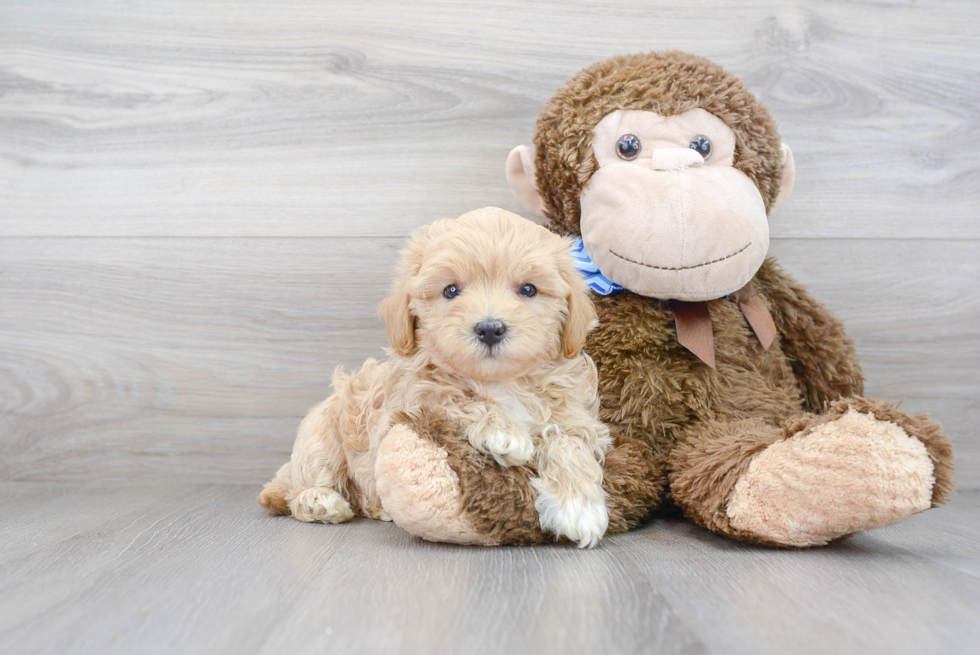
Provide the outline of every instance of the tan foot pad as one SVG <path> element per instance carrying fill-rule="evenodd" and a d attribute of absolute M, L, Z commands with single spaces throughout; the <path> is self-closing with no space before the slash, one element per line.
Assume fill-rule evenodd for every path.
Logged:
<path fill-rule="evenodd" d="M 737 483 L 727 509 L 732 527 L 757 536 L 763 540 L 796 547 L 820 545 L 847 534 L 896 522 L 930 507 L 932 491 L 935 482 L 933 465 L 924 445 L 896 425 L 851 410 L 838 419 L 816 426 L 812 431 L 775 443 L 755 457 Z"/>

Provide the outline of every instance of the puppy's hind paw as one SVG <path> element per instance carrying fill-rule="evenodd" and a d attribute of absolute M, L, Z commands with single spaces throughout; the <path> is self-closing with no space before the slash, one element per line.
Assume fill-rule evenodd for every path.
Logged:
<path fill-rule="evenodd" d="M 311 487 L 303 490 L 290 502 L 290 510 L 293 517 L 304 522 L 340 523 L 350 521 L 354 515 L 349 503 L 336 491 L 328 488 Z"/>
<path fill-rule="evenodd" d="M 561 500 L 547 492 L 539 480 L 535 478 L 530 481 L 538 493 L 534 504 L 539 515 L 539 521 L 542 529 L 577 542 L 579 548 L 594 548 L 608 529 L 609 513 L 604 500 L 592 500 L 582 497 Z"/>
<path fill-rule="evenodd" d="M 507 433 L 498 431 L 490 433 L 484 436 L 482 441 L 483 449 L 493 457 L 498 464 L 504 467 L 525 465 L 532 458 L 534 448 L 532 440 L 527 436 Z"/>

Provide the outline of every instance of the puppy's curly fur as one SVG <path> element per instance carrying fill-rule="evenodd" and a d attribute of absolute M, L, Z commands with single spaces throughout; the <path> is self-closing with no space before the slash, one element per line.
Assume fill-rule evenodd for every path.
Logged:
<path fill-rule="evenodd" d="M 490 208 L 433 223 L 415 234 L 404 251 L 400 272 L 381 308 L 391 347 L 388 361 L 368 359 L 359 371 L 349 375 L 339 368 L 334 377 L 334 393 L 311 411 L 301 424 L 291 458 L 259 495 L 259 503 L 273 514 L 289 514 L 300 520 L 339 523 L 358 515 L 385 520 L 389 518 L 378 493 L 375 466 L 380 445 L 392 428 L 404 429 L 428 407 L 438 406 L 458 425 L 472 447 L 493 457 L 502 467 L 531 463 L 538 474 L 533 480 L 541 528 L 589 547 L 596 544 L 610 523 L 603 487 L 602 463 L 612 441 L 606 426 L 598 420 L 597 372 L 591 359 L 580 351 L 588 333 L 595 325 L 595 311 L 569 255 L 570 242 L 527 220 L 503 210 Z M 506 326 L 500 342 L 490 344 L 479 336 L 478 326 L 489 321 Z"/>

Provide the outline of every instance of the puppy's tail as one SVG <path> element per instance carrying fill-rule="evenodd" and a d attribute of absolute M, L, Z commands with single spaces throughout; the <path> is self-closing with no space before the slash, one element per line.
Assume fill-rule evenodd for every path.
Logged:
<path fill-rule="evenodd" d="M 278 471 L 275 478 L 264 486 L 262 491 L 257 498 L 259 504 L 270 513 L 274 515 L 287 515 L 291 513 L 286 498 L 289 491 L 291 479 L 291 464 L 287 462 Z"/>

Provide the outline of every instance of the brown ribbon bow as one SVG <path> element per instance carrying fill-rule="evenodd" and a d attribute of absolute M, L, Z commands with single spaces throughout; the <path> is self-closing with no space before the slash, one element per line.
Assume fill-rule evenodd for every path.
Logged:
<path fill-rule="evenodd" d="M 678 342 L 710 367 L 716 369 L 715 351 L 713 335 L 707 301 L 690 302 L 671 300 L 670 305 L 674 312 Z M 777 329 L 770 313 L 750 282 L 730 296 L 737 304 L 765 350 L 769 349 L 777 333 Z"/>

